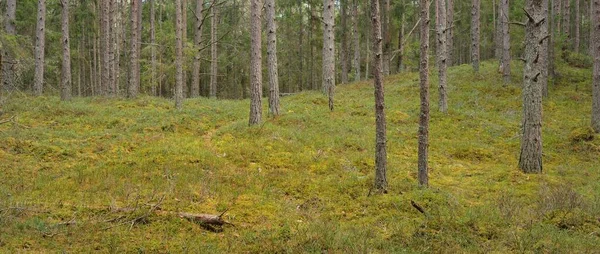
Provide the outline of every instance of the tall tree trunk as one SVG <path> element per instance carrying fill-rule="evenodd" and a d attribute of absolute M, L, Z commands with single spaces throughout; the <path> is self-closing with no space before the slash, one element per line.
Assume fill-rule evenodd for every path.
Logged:
<path fill-rule="evenodd" d="M 473 69 L 476 73 L 479 72 L 480 50 L 480 0 L 472 0 L 471 25 L 471 35 L 472 39 L 471 50 L 471 57 Z"/>
<path fill-rule="evenodd" d="M 376 140 L 375 159 L 376 163 L 374 187 L 379 191 L 385 193 L 387 188 L 387 175 L 386 171 L 387 163 L 386 140 L 386 123 L 385 112 L 384 93 L 382 64 L 382 38 L 381 25 L 379 12 L 379 0 L 371 0 L 371 13 L 372 31 L 373 43 L 372 47 L 373 55 L 373 68 L 374 86 L 375 104 L 376 126 Z"/>
<path fill-rule="evenodd" d="M 323 65 L 323 87 L 328 95 L 329 99 L 329 108 L 332 112 L 334 108 L 334 100 L 333 102 L 335 87 L 335 39 L 334 26 L 335 0 L 323 0 Z"/>
<path fill-rule="evenodd" d="M 194 38 L 195 54 L 194 58 L 192 78 L 191 89 L 191 97 L 198 97 L 200 93 L 200 80 L 201 58 L 201 50 L 202 34 L 203 18 L 204 20 L 203 13 L 203 0 L 196 0 L 195 17 L 196 22 L 195 23 L 195 33 Z"/>
<path fill-rule="evenodd" d="M 101 5 L 100 9 L 101 11 L 101 49 L 102 53 L 101 54 L 102 61 L 101 68 L 101 86 L 100 90 L 102 95 L 109 95 L 110 83 L 110 55 L 109 51 L 110 39 L 110 25 L 109 18 L 110 4 L 109 0 L 100 1 Z"/>
<path fill-rule="evenodd" d="M 117 4 L 115 0 L 109 0 L 109 30 L 108 28 L 109 34 L 109 94 L 113 96 L 117 95 L 116 76 L 116 72 L 114 67 L 116 58 L 115 56 L 116 46 L 115 44 L 118 31 L 115 26 L 116 24 L 116 17 L 115 13 L 118 8 Z"/>
<path fill-rule="evenodd" d="M 14 60 L 11 54 L 5 50 L 3 50 L 2 63 L 2 84 L 4 90 L 12 90 L 16 87 L 14 83 L 15 82 L 14 77 L 15 65 Z M 16 19 L 16 0 L 7 0 L 6 5 L 6 10 L 4 20 L 5 32 L 10 35 L 16 35 L 16 27 L 15 23 Z"/>
<path fill-rule="evenodd" d="M 360 60 L 360 34 L 358 28 L 358 5 L 357 0 L 353 0 L 352 9 L 352 16 L 353 42 L 354 52 L 353 56 L 352 67 L 354 71 L 354 81 L 356 82 L 361 80 L 361 74 L 360 67 L 361 69 Z"/>
<path fill-rule="evenodd" d="M 547 57 L 548 61 L 548 80 L 554 81 L 555 74 L 554 53 L 554 44 L 556 40 L 556 33 L 554 32 L 555 28 L 554 25 L 556 21 L 555 17 L 555 13 L 556 9 L 554 8 L 556 0 L 551 0 L 548 11 L 549 11 L 548 20 L 548 36 L 549 34 L 548 43 L 548 53 Z M 546 82 L 546 85 L 543 89 L 543 95 L 546 97 L 548 94 L 548 82 Z"/>
<path fill-rule="evenodd" d="M 447 48 L 446 41 L 447 37 L 446 32 L 446 27 L 447 23 L 446 18 L 446 9 L 445 0 L 437 0 L 437 15 L 438 19 L 437 28 L 437 54 L 439 73 L 439 110 L 444 113 L 447 113 L 448 108 L 447 95 Z"/>
<path fill-rule="evenodd" d="M 454 35 L 453 33 L 454 27 L 453 29 L 454 23 L 454 0 L 447 0 L 447 51 L 448 49 L 447 56 L 447 66 L 452 66 L 453 64 L 453 51 L 454 47 L 453 42 Z"/>
<path fill-rule="evenodd" d="M 504 86 L 508 85 L 510 82 L 510 76 L 511 72 L 510 65 L 511 58 L 510 53 L 510 44 L 509 21 L 509 0 L 500 0 L 500 5 L 501 10 L 500 21 L 502 29 L 502 53 L 501 70 L 503 74 Z"/>
<path fill-rule="evenodd" d="M 398 51 L 397 57 L 397 61 L 396 66 L 397 73 L 399 73 L 402 71 L 403 59 L 403 45 L 404 26 L 404 12 L 402 15 L 401 21 L 402 20 L 399 31 L 398 32 L 398 47 L 397 51 Z"/>
<path fill-rule="evenodd" d="M 262 119 L 262 104 L 261 100 L 262 96 L 262 61 L 261 38 L 261 13 L 262 5 L 261 0 L 251 0 L 251 67 L 251 100 L 249 120 L 249 125 L 256 125 L 260 123 Z"/>
<path fill-rule="evenodd" d="M 519 168 L 526 173 L 542 173 L 542 168 L 542 82 L 545 80 L 543 68 L 544 56 L 546 53 L 542 43 L 546 38 L 546 31 L 544 29 L 547 25 L 544 9 L 548 7 L 544 4 L 545 0 L 526 0 L 526 2 L 524 10 L 527 16 L 526 31 L 526 36 L 524 76 L 523 95 L 523 119 L 522 124 L 523 132 L 519 162 Z"/>
<path fill-rule="evenodd" d="M 138 20 L 139 22 L 138 13 L 140 10 L 140 8 L 138 0 L 131 0 L 131 31 L 130 64 L 130 68 L 128 92 L 128 98 L 136 98 L 139 90 L 139 85 L 138 72 L 140 71 L 139 58 L 138 46 L 136 45 L 139 43 L 138 39 L 139 25 Z"/>
<path fill-rule="evenodd" d="M 187 47 L 187 5 L 187 0 L 182 0 L 182 43 L 184 52 Z M 190 89 L 187 83 L 188 82 L 187 78 L 188 64 L 184 53 L 183 65 L 183 74 L 182 78 L 183 82 L 183 90 L 184 98 L 189 97 L 190 94 L 189 89 Z"/>
<path fill-rule="evenodd" d="M 157 71 L 156 62 L 156 46 L 155 17 L 155 4 L 156 0 L 150 0 L 150 33 L 151 55 L 151 92 L 153 96 L 157 95 L 157 85 L 156 78 L 157 80 L 156 69 Z M 200 5 L 200 12 L 196 15 L 201 15 L 202 5 Z M 197 92 L 195 96 L 199 96 Z M 197 0 L 200 2 L 203 0 Z"/>
<path fill-rule="evenodd" d="M 62 14 L 62 19 L 61 26 L 63 54 L 62 60 L 61 91 L 61 100 L 66 101 L 71 99 L 71 68 L 70 47 L 69 24 L 69 0 L 61 0 Z"/>
<path fill-rule="evenodd" d="M 562 16 L 562 9 L 563 5 L 562 4 L 563 0 L 554 0 L 555 2 L 555 10 L 556 24 L 556 28 L 557 38 L 561 35 L 561 31 L 562 25 L 561 24 Z"/>
<path fill-rule="evenodd" d="M 36 33 L 35 59 L 35 68 L 34 89 L 34 94 L 38 96 L 42 95 L 43 92 L 44 74 L 45 54 L 44 56 L 45 48 L 45 32 L 46 0 L 38 0 L 38 7 L 37 22 Z"/>
<path fill-rule="evenodd" d="M 275 12 L 275 0 L 266 0 L 266 15 L 268 35 L 267 40 L 268 46 L 267 53 L 268 57 L 269 81 L 269 113 L 273 116 L 278 116 L 280 111 L 279 92 L 278 72 L 277 49 L 277 38 L 276 40 L 277 26 L 275 20 L 276 15 Z"/>
<path fill-rule="evenodd" d="M 211 70 L 210 83 L 209 94 L 210 98 L 216 98 L 217 92 L 218 65 L 217 58 L 218 60 L 217 49 L 217 29 L 218 13 L 216 3 L 217 5 L 217 0 L 213 0 L 211 8 Z"/>
<path fill-rule="evenodd" d="M 383 8 L 381 18 L 382 27 L 383 45 L 383 56 L 382 63 L 383 63 L 382 67 L 384 76 L 388 76 L 390 74 L 391 44 L 391 39 L 390 32 L 391 28 L 390 21 L 390 0 L 379 0 L 384 2 L 382 2 Z"/>
<path fill-rule="evenodd" d="M 176 69 L 175 78 L 176 76 L 175 92 L 174 96 L 175 100 L 175 104 L 176 108 L 180 110 L 183 105 L 183 41 L 183 34 L 182 9 L 182 5 L 181 0 L 176 0 L 175 4 L 176 12 L 176 21 L 175 25 L 176 35 Z"/>
<path fill-rule="evenodd" d="M 592 20 L 591 24 L 593 24 L 593 43 L 594 47 L 593 56 L 593 89 L 592 116 L 592 127 L 596 132 L 600 132 L 600 0 L 593 0 L 592 9 Z"/>
<path fill-rule="evenodd" d="M 575 16 L 574 24 L 575 22 L 574 41 L 574 50 L 575 52 L 579 52 L 580 44 L 580 22 L 581 24 L 580 17 L 580 0 L 575 0 L 575 4 L 574 8 Z"/>
<path fill-rule="evenodd" d="M 562 22 L 563 28 L 563 33 L 566 35 L 567 41 L 571 41 L 569 39 L 571 38 L 570 29 L 570 15 L 571 17 L 570 2 L 572 0 L 564 0 L 563 17 L 563 24 Z"/>
<path fill-rule="evenodd" d="M 341 83 L 344 84 L 348 83 L 348 59 L 349 53 L 348 55 L 347 22 L 347 0 L 340 0 L 340 6 L 341 12 L 340 16 L 341 22 L 341 37 L 340 41 L 341 45 L 340 59 L 341 65 Z"/>
<path fill-rule="evenodd" d="M 501 70 L 502 66 L 502 36 L 501 15 L 501 9 L 499 3 L 497 0 L 493 0 L 494 2 L 493 6 L 495 9 L 493 14 L 493 18 L 495 27 L 494 39 L 495 47 L 495 58 L 499 60 L 499 67 Z M 496 14 L 500 14 L 497 17 Z"/>
<path fill-rule="evenodd" d="M 420 109 L 418 147 L 418 177 L 419 185 L 426 187 L 428 186 L 428 148 L 429 144 L 428 140 L 429 128 L 429 75 L 429 62 L 428 58 L 429 46 L 429 25 L 430 21 L 429 16 L 429 0 L 420 0 L 420 17 L 421 21 L 420 28 Z"/>

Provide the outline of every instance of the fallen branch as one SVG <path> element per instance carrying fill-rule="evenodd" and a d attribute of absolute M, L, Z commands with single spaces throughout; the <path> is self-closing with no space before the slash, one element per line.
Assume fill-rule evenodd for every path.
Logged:
<path fill-rule="evenodd" d="M 411 205 L 421 213 L 425 215 L 427 215 L 427 214 L 423 208 L 415 202 L 413 200 L 409 201 L 411 202 Z"/>
<path fill-rule="evenodd" d="M 1 120 L 0 123 L 1 124 L 12 122 L 14 122 L 14 120 L 15 116 L 10 117 L 9 119 Z"/>

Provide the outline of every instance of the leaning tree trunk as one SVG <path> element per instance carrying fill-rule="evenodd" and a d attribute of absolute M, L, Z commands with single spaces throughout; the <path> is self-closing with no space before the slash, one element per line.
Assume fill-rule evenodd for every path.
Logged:
<path fill-rule="evenodd" d="M 45 48 L 45 27 L 46 5 L 46 0 L 38 0 L 38 7 L 37 22 L 36 33 L 35 59 L 35 68 L 34 89 L 34 94 L 38 96 L 42 95 L 43 91 L 44 76 L 44 72 L 45 54 L 44 56 Z"/>
<path fill-rule="evenodd" d="M 593 0 L 592 7 L 592 14 L 593 34 L 593 43 L 594 47 L 593 54 L 593 92 L 592 115 L 592 127 L 596 132 L 600 132 L 600 0 Z"/>
<path fill-rule="evenodd" d="M 71 66 L 70 49 L 69 26 L 69 0 L 61 0 L 62 14 L 61 30 L 62 36 L 62 44 L 63 50 L 61 78 L 61 100 L 66 101 L 71 99 Z"/>
<path fill-rule="evenodd" d="M 371 18 L 372 26 L 373 48 L 373 68 L 374 86 L 375 104 L 376 126 L 376 140 L 375 159 L 376 163 L 374 188 L 381 192 L 386 192 L 387 184 L 386 168 L 387 166 L 386 139 L 386 123 L 385 112 L 384 93 L 382 64 L 382 37 L 379 6 L 379 0 L 371 0 Z"/>
<path fill-rule="evenodd" d="M 360 61 L 360 36 L 358 28 L 358 5 L 357 0 L 353 0 L 352 11 L 352 16 L 353 42 L 354 52 L 353 56 L 352 67 L 354 71 L 354 81 L 356 82 L 361 80 Z"/>
<path fill-rule="evenodd" d="M 335 0 L 323 0 L 323 61 L 322 65 L 323 71 L 323 88 L 327 92 L 329 99 L 329 108 L 332 112 L 334 108 L 335 75 L 335 36 L 334 29 L 335 15 L 334 17 L 335 9 Z"/>
<path fill-rule="evenodd" d="M 471 50 L 471 54 L 472 64 L 474 72 L 479 72 L 480 50 L 480 0 L 472 0 L 472 10 L 471 15 L 472 19 L 471 26 L 471 35 L 472 39 Z"/>
<path fill-rule="evenodd" d="M 209 93 L 209 98 L 216 98 L 217 94 L 217 85 L 218 65 L 217 58 L 218 60 L 217 49 L 217 30 L 218 12 L 216 4 L 217 4 L 217 0 L 213 0 L 211 4 L 211 63 L 211 71 Z"/>
<path fill-rule="evenodd" d="M 526 0 L 524 11 L 527 17 L 525 50 L 524 55 L 525 59 L 523 93 L 523 119 L 522 124 L 523 132 L 521 143 L 521 148 L 519 162 L 519 168 L 526 173 L 542 173 L 542 93 L 543 81 L 545 80 L 543 58 L 546 53 L 543 43 L 547 38 L 547 23 L 544 8 L 548 7 L 543 3 L 547 0 Z"/>
<path fill-rule="evenodd" d="M 128 92 L 127 94 L 129 98 L 136 98 L 139 90 L 139 76 L 138 72 L 140 71 L 139 58 L 138 46 L 136 45 L 139 43 L 138 38 L 138 30 L 139 22 L 138 13 L 140 10 L 139 2 L 136 0 L 131 0 L 131 29 L 130 62 L 130 67 Z"/>
<path fill-rule="evenodd" d="M 195 53 L 193 67 L 191 89 L 191 97 L 198 97 L 200 93 L 200 79 L 201 57 L 201 52 L 202 32 L 203 18 L 204 20 L 203 13 L 203 0 L 196 0 L 195 19 L 196 20 L 195 25 L 195 33 L 194 37 Z"/>
<path fill-rule="evenodd" d="M 256 125 L 260 123 L 262 119 L 262 104 L 261 100 L 262 96 L 262 66 L 261 33 L 261 13 L 262 5 L 261 0 L 251 0 L 251 41 L 251 62 L 250 66 L 251 78 L 251 100 L 249 121 L 249 125 Z"/>
<path fill-rule="evenodd" d="M 420 28 L 420 111 L 419 126 L 418 149 L 418 177 L 419 185 L 426 187 L 428 186 L 428 145 L 429 123 L 429 76 L 428 78 L 429 68 L 428 54 L 429 48 L 429 0 L 420 0 L 421 21 Z"/>
<path fill-rule="evenodd" d="M 2 85 L 4 90 L 13 90 L 15 87 L 14 81 L 15 83 L 14 77 L 15 65 L 13 57 L 10 53 L 3 49 L 2 54 L 1 62 L 2 68 Z M 16 17 L 16 0 L 7 0 L 6 5 L 6 11 L 4 14 L 4 19 L 5 31 L 7 34 L 14 35 L 16 34 L 16 27 L 15 23 Z"/>
<path fill-rule="evenodd" d="M 511 70 L 510 65 L 511 58 L 510 53 L 510 44 L 509 21 L 509 0 L 500 0 L 500 10 L 501 8 L 500 17 L 500 23 L 502 36 L 502 52 L 501 69 L 503 76 L 504 86 L 509 85 L 510 81 Z"/>
<path fill-rule="evenodd" d="M 280 110 L 279 91 L 278 72 L 277 49 L 277 42 L 276 38 L 277 26 L 275 22 L 275 0 L 266 0 L 266 7 L 268 38 L 268 46 L 267 53 L 268 57 L 269 81 L 269 113 L 273 116 L 278 116 Z"/>
<path fill-rule="evenodd" d="M 182 5 L 181 0 L 176 0 L 175 4 L 176 12 L 176 21 L 175 25 L 176 39 L 176 71 L 175 75 L 176 79 L 175 90 L 175 105 L 177 109 L 181 109 L 183 105 L 183 46 L 183 42 L 182 38 L 183 34 L 182 13 Z"/>
<path fill-rule="evenodd" d="M 447 23 L 446 18 L 446 7 L 445 0 L 437 0 L 437 15 L 438 19 L 437 30 L 437 52 L 439 75 L 439 110 L 444 113 L 447 113 L 448 108 L 447 89 L 447 61 L 446 28 Z"/>

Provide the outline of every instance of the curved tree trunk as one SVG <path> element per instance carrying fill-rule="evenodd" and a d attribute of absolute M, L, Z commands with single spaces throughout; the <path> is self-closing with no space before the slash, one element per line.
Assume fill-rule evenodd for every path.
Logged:
<path fill-rule="evenodd" d="M 335 0 L 323 0 L 323 65 L 323 87 L 328 95 L 329 99 L 329 109 L 333 112 L 334 106 L 335 76 L 335 37 L 334 28 Z"/>
<path fill-rule="evenodd" d="M 175 90 L 175 104 L 177 109 L 181 109 L 183 105 L 183 45 L 182 38 L 183 34 L 182 13 L 182 8 L 181 0 L 176 0 L 175 4 L 176 12 L 176 21 L 175 25 L 176 39 L 176 71 L 175 75 L 176 79 Z"/>
<path fill-rule="evenodd" d="M 429 0 L 420 0 L 421 21 L 420 28 L 420 109 L 418 147 L 418 177 L 419 185 L 426 187 L 428 186 L 428 145 L 429 123 L 429 76 L 429 63 L 428 59 L 429 45 L 429 25 L 430 21 L 429 16 Z"/>
<path fill-rule="evenodd" d="M 44 56 L 45 48 L 45 27 L 46 5 L 46 0 L 38 0 L 38 6 L 37 22 L 36 33 L 35 59 L 35 68 L 34 89 L 34 94 L 38 96 L 42 95 L 43 92 L 44 74 L 45 54 Z"/>
<path fill-rule="evenodd" d="M 196 22 L 195 23 L 195 32 L 194 39 L 195 53 L 193 67 L 191 89 L 191 97 L 198 97 L 200 93 L 200 79 L 201 57 L 201 50 L 202 32 L 203 12 L 203 0 L 196 0 L 195 17 Z"/>
<path fill-rule="evenodd" d="M 277 38 L 276 40 L 277 26 L 275 20 L 275 0 L 266 0 L 267 29 L 268 33 L 268 46 L 267 53 L 268 57 L 269 81 L 269 113 L 273 116 L 278 116 L 280 110 L 279 91 L 278 72 L 277 49 Z"/>
<path fill-rule="evenodd" d="M 62 24 L 61 28 L 62 38 L 62 44 L 63 50 L 61 78 L 61 100 L 65 101 L 71 99 L 71 66 L 70 49 L 69 26 L 69 0 L 61 0 L 62 14 Z"/>
<path fill-rule="evenodd" d="M 480 50 L 480 0 L 472 0 L 471 25 L 471 35 L 472 39 L 471 50 L 471 57 L 473 69 L 476 73 L 479 72 Z"/>
<path fill-rule="evenodd" d="M 387 175 L 386 171 L 387 163 L 386 140 L 386 122 L 384 96 L 383 74 L 382 67 L 383 63 L 382 52 L 382 39 L 381 24 L 379 12 L 379 0 L 371 0 L 371 18 L 372 26 L 373 48 L 372 47 L 373 54 L 373 68 L 374 86 L 375 104 L 376 126 L 376 138 L 375 161 L 376 163 L 374 187 L 379 191 L 385 193 L 387 188 Z"/>
<path fill-rule="evenodd" d="M 261 13 L 262 5 L 261 0 L 251 0 L 251 49 L 251 64 L 250 68 L 251 76 L 251 101 L 250 108 L 249 125 L 255 125 L 260 123 L 262 119 L 262 70 L 261 29 Z"/>

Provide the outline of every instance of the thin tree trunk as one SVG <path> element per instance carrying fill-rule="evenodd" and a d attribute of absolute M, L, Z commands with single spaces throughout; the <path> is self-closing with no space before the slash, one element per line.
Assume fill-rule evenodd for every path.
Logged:
<path fill-rule="evenodd" d="M 426 187 L 428 186 L 428 148 L 429 144 L 428 140 L 429 128 L 429 76 L 429 62 L 428 58 L 429 46 L 429 0 L 420 0 L 420 16 L 421 20 L 420 29 L 420 109 L 418 147 L 418 177 L 419 185 Z"/>
<path fill-rule="evenodd" d="M 38 0 L 38 10 L 37 19 L 36 36 L 35 59 L 35 68 L 34 89 L 34 94 L 38 96 L 42 95 L 43 92 L 44 74 L 45 54 L 44 56 L 45 48 L 45 32 L 46 0 Z"/>
<path fill-rule="evenodd" d="M 269 75 L 269 113 L 273 116 L 278 116 L 280 110 L 279 91 L 278 72 L 277 49 L 277 41 L 276 37 L 277 29 L 277 25 L 275 21 L 276 14 L 275 11 L 275 0 L 266 0 L 266 14 L 268 37 L 267 36 L 268 50 L 267 48 Z"/>
<path fill-rule="evenodd" d="M 194 59 L 193 68 L 191 90 L 191 97 L 198 97 L 200 93 L 200 80 L 201 58 L 201 52 L 202 30 L 202 23 L 204 18 L 203 15 L 203 0 L 196 0 L 195 18 L 196 22 L 195 23 L 195 27 L 194 44 L 196 48 L 195 51 L 196 51 Z"/>
<path fill-rule="evenodd" d="M 62 60 L 61 91 L 61 100 L 66 101 L 71 99 L 71 69 L 70 48 L 69 25 L 69 0 L 61 0 L 62 14 L 62 19 L 61 26 L 63 54 Z"/>
<path fill-rule="evenodd" d="M 564 0 L 563 17 L 563 24 L 562 22 L 563 28 L 563 33 L 566 35 L 567 41 L 571 41 L 569 39 L 571 38 L 570 29 L 570 16 L 571 12 L 570 7 L 570 1 L 572 0 Z"/>
<path fill-rule="evenodd" d="M 131 34 L 130 57 L 130 68 L 128 92 L 128 98 L 136 98 L 139 90 L 139 81 L 137 72 L 140 72 L 139 65 L 139 55 L 138 48 L 137 44 L 139 43 L 138 38 L 138 30 L 139 22 L 138 13 L 140 10 L 140 8 L 138 0 L 131 0 Z"/>
<path fill-rule="evenodd" d="M 480 49 L 480 0 L 472 0 L 471 25 L 471 37 L 472 41 L 471 46 L 471 56 L 472 64 L 474 72 L 479 73 Z"/>
<path fill-rule="evenodd" d="M 438 46 L 437 51 L 439 74 L 439 110 L 444 113 L 447 113 L 448 108 L 447 95 L 447 48 L 446 41 L 447 37 L 446 32 L 446 27 L 447 23 L 446 18 L 446 9 L 445 0 L 437 0 L 437 14 L 438 18 L 437 31 L 437 44 Z"/>
<path fill-rule="evenodd" d="M 4 90 L 13 90 L 15 87 L 14 73 L 15 69 L 15 65 L 13 57 L 4 49 L 2 52 L 2 83 Z M 6 12 L 4 13 L 5 17 L 4 18 L 5 32 L 10 35 L 16 35 L 16 27 L 15 23 L 16 19 L 16 0 L 7 0 L 6 5 Z"/>
<path fill-rule="evenodd" d="M 156 45 L 155 12 L 155 0 L 150 0 L 150 32 L 151 54 L 151 92 L 153 96 L 157 96 L 156 68 Z M 201 8 L 200 11 L 197 15 L 201 15 Z M 195 96 L 198 96 L 197 92 Z M 199 0 L 197 1 L 203 1 Z"/>
<path fill-rule="evenodd" d="M 500 21 L 502 29 L 502 59 L 501 63 L 502 65 L 501 69 L 503 74 L 504 86 L 508 85 L 510 82 L 510 72 L 511 74 L 510 63 L 511 59 L 510 52 L 510 44 L 509 21 L 509 0 L 501 0 L 501 14 Z"/>
<path fill-rule="evenodd" d="M 377 190 L 385 193 L 387 188 L 387 175 L 386 171 L 387 163 L 386 140 L 386 123 L 385 112 L 384 93 L 382 64 L 382 38 L 381 25 L 379 11 L 379 0 L 371 0 L 371 15 L 373 44 L 373 66 L 374 86 L 375 104 L 376 126 L 376 140 L 375 159 L 376 163 L 374 187 Z"/>
<path fill-rule="evenodd" d="M 548 53 L 547 57 L 548 61 L 548 80 L 554 81 L 555 74 L 554 53 L 554 44 L 556 40 L 556 34 L 552 31 L 556 28 L 554 27 L 555 19 L 555 13 L 556 9 L 554 7 L 556 0 L 551 0 L 549 7 L 548 24 L 548 36 L 549 34 L 548 43 Z M 543 96 L 547 98 L 548 92 L 548 82 L 546 82 L 546 86 L 543 89 Z"/>
<path fill-rule="evenodd" d="M 546 53 L 542 42 L 545 41 L 546 31 L 544 29 L 547 25 L 544 9 L 548 7 L 544 5 L 545 0 L 526 0 L 524 11 L 525 11 L 528 17 L 526 25 L 526 36 L 524 76 L 523 95 L 523 119 L 522 124 L 523 132 L 519 162 L 519 168 L 526 173 L 542 173 L 542 93 L 543 81 L 545 80 L 543 68 L 544 56 Z"/>
<path fill-rule="evenodd" d="M 360 36 L 358 28 L 358 5 L 357 0 L 353 0 L 352 11 L 352 20 L 353 38 L 354 54 L 352 63 L 352 67 L 354 71 L 354 81 L 356 82 L 361 80 L 360 63 Z"/>
<path fill-rule="evenodd" d="M 182 38 L 183 34 L 182 13 L 182 5 L 181 0 L 176 0 L 175 4 L 176 12 L 176 21 L 175 25 L 176 35 L 176 69 L 175 78 L 176 76 L 175 92 L 174 96 L 176 109 L 180 110 L 183 105 L 183 45 Z"/>
<path fill-rule="evenodd" d="M 402 44 L 404 32 L 404 12 L 402 15 L 401 21 L 402 20 L 399 31 L 398 32 L 398 51 L 396 69 L 397 69 L 397 73 L 399 73 L 402 71 L 403 57 L 403 46 Z"/>
<path fill-rule="evenodd" d="M 383 57 L 382 61 L 383 75 L 387 77 L 390 73 L 391 45 L 390 26 L 391 28 L 390 21 L 390 0 L 379 0 L 384 2 L 382 2 L 383 7 L 380 24 L 381 22 L 382 24 L 383 48 Z"/>
<path fill-rule="evenodd" d="M 256 125 L 260 123 L 262 119 L 262 104 L 261 100 L 262 96 L 262 62 L 261 39 L 261 13 L 262 5 L 261 0 L 251 0 L 251 49 L 251 99 L 249 121 L 249 125 Z"/>
<path fill-rule="evenodd" d="M 581 24 L 580 17 L 580 0 L 575 0 L 575 7 L 574 5 L 575 11 L 574 9 L 575 15 L 575 19 L 574 21 L 575 25 L 574 38 L 574 50 L 575 52 L 579 52 L 580 44 L 580 22 Z"/>
<path fill-rule="evenodd" d="M 323 87 L 328 95 L 329 101 L 329 110 L 333 112 L 334 106 L 335 76 L 335 35 L 334 31 L 335 13 L 335 0 L 323 0 L 323 65 Z"/>
<path fill-rule="evenodd" d="M 109 0 L 104 0 L 100 2 L 102 4 L 100 9 L 101 11 L 102 22 L 101 27 L 101 42 L 102 58 L 102 62 L 101 69 L 102 67 L 101 76 L 101 95 L 109 95 L 110 83 L 110 55 L 109 51 L 110 39 L 110 27 L 109 16 L 110 4 Z"/>
<path fill-rule="evenodd" d="M 109 29 L 108 27 L 109 35 L 109 45 L 108 43 L 109 51 L 109 93 L 111 96 L 115 96 L 117 92 L 116 79 L 116 72 L 114 67 L 115 63 L 115 59 L 116 44 L 115 46 L 116 39 L 116 35 L 118 30 L 115 27 L 116 20 L 115 17 L 115 12 L 117 8 L 115 0 L 109 0 Z"/>
<path fill-rule="evenodd" d="M 453 29 L 454 23 L 454 0 L 447 0 L 447 54 L 447 66 L 450 66 L 449 67 L 453 65 L 453 48 L 454 50 L 453 41 L 454 36 L 453 32 L 454 28 Z"/>
<path fill-rule="evenodd" d="M 340 59 L 341 63 L 341 83 L 344 84 L 348 83 L 348 58 L 349 54 L 348 53 L 347 18 L 347 11 L 348 5 L 347 0 L 340 0 L 340 4 L 341 12 L 340 16 L 341 22 L 341 37 L 340 41 L 341 45 Z"/>
<path fill-rule="evenodd" d="M 218 65 L 217 58 L 218 60 L 217 49 L 217 24 L 218 16 L 217 8 L 216 3 L 217 5 L 217 0 L 213 0 L 211 10 L 211 70 L 210 85 L 209 94 L 210 98 L 216 98 L 217 92 L 217 85 Z"/>
<path fill-rule="evenodd" d="M 187 14 L 187 0 L 182 0 L 182 40 L 183 52 L 186 52 L 185 51 L 187 47 Z M 183 93 L 184 98 L 189 97 L 190 94 L 189 89 L 187 77 L 187 70 L 188 70 L 187 66 L 188 66 L 185 55 L 184 53 L 183 63 L 183 74 L 182 78 L 183 82 Z"/>
<path fill-rule="evenodd" d="M 592 9 L 592 15 L 593 33 L 593 43 L 594 47 L 593 56 L 593 89 L 592 116 L 592 127 L 596 132 L 600 132 L 600 0 L 593 0 Z"/>

